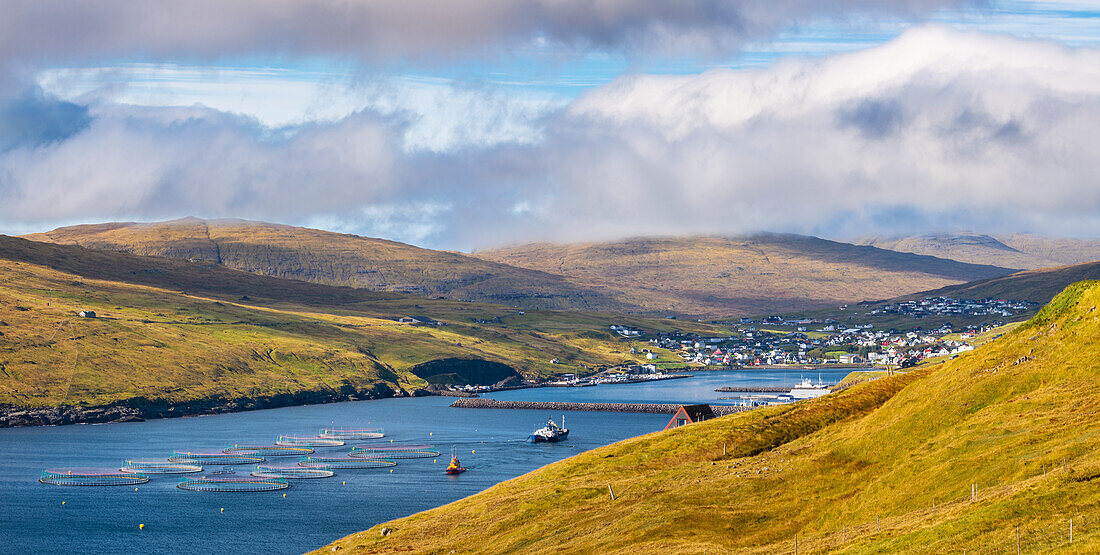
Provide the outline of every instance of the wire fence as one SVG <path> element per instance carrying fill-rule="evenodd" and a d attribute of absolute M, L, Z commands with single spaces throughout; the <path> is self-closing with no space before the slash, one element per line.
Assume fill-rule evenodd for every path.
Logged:
<path fill-rule="evenodd" d="M 973 485 L 967 496 L 945 501 L 934 501 L 927 507 L 900 515 L 883 517 L 877 516 L 871 521 L 842 525 L 837 529 L 815 534 L 799 534 L 791 540 L 783 543 L 774 552 L 804 554 L 834 551 L 861 540 L 871 539 L 880 534 L 894 536 L 904 529 L 912 529 L 914 523 L 933 518 L 938 514 L 957 511 L 962 505 L 979 503 L 983 498 L 1008 493 L 1008 486 L 1003 486 L 982 490 Z M 981 554 L 1008 554 L 1032 553 L 1081 544 L 1082 536 L 1098 530 L 1099 520 L 1078 515 L 1070 516 L 1052 515 L 1046 518 L 1004 522 L 990 525 L 988 530 L 982 533 L 981 547 L 971 549 L 956 548 L 951 551 Z"/>

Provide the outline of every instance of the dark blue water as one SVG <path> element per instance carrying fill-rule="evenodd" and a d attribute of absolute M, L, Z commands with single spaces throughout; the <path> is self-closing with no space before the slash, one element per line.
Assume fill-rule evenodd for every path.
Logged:
<path fill-rule="evenodd" d="M 522 441 L 548 417 L 543 412 L 449 408 L 451 398 L 427 397 L 306 406 L 222 415 L 131 423 L 33 428 L 0 429 L 0 552 L 116 553 L 121 552 L 173 553 L 242 552 L 300 553 L 385 521 L 448 503 L 576 453 L 664 428 L 668 415 L 568 412 L 569 442 L 531 445 Z M 172 450 L 217 451 L 229 444 L 270 444 L 280 435 L 310 435 L 330 425 L 352 427 L 383 426 L 389 440 L 437 444 L 441 458 L 402 461 L 394 470 L 341 470 L 333 478 L 291 481 L 290 489 L 264 493 L 206 493 L 176 489 L 177 477 L 155 477 L 148 483 L 133 487 L 61 487 L 37 483 L 41 470 L 52 467 L 118 466 L 123 459 L 164 459 Z M 618 402 L 715 402 L 714 388 L 735 383 L 786 384 L 798 381 L 799 371 L 705 372 L 694 378 L 655 383 L 523 390 L 494 394 L 501 399 Z M 442 474 L 453 445 L 469 472 L 453 477 Z M 317 448 L 318 454 L 345 454 L 350 447 Z M 825 381 L 838 380 L 842 372 L 822 373 Z M 252 466 L 238 466 L 238 474 L 247 474 Z M 269 461 L 290 462 L 297 459 L 278 457 Z"/>

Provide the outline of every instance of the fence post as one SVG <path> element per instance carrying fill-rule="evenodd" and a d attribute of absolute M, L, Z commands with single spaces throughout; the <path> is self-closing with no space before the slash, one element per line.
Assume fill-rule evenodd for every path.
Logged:
<path fill-rule="evenodd" d="M 1073 542 L 1073 519 L 1071 516 L 1069 523 L 1070 525 L 1069 530 L 1070 528 L 1069 541 L 1071 545 Z"/>
<path fill-rule="evenodd" d="M 615 496 L 611 485 L 609 483 L 608 486 L 610 496 L 610 498 L 613 502 L 615 500 Z"/>
<path fill-rule="evenodd" d="M 878 515 L 876 515 L 876 533 L 880 532 L 880 516 Z"/>
<path fill-rule="evenodd" d="M 798 536 L 796 531 L 795 538 L 795 555 L 798 555 Z"/>
<path fill-rule="evenodd" d="M 846 525 L 843 525 L 842 528 L 842 543 L 846 542 Z"/>
<path fill-rule="evenodd" d="M 972 502 L 976 500 L 976 484 L 974 483 L 972 483 Z"/>
<path fill-rule="evenodd" d="M 1017 525 L 1016 528 L 1016 537 L 1017 555 L 1020 555 L 1021 551 L 1020 544 L 1020 536 L 1019 525 Z"/>

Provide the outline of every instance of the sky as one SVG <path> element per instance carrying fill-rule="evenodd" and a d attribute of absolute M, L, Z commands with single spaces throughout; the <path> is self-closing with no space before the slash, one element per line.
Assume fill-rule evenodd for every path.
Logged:
<path fill-rule="evenodd" d="M 654 3 L 637 0 L 370 0 L 164 0 L 152 4 L 112 0 L 10 0 L 0 8 L 0 233 L 19 234 L 79 223 L 164 220 L 187 216 L 262 220 L 398 240 L 426 247 L 466 251 L 532 241 L 597 241 L 634 236 L 794 232 L 844 240 L 936 232 L 1030 233 L 1063 237 L 1100 237 L 1100 4 L 1083 0 L 684 0 Z"/>

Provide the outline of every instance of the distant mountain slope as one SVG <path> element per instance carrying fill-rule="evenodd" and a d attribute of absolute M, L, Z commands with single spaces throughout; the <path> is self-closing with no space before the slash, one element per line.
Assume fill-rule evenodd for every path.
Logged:
<path fill-rule="evenodd" d="M 997 299 L 1025 300 L 1040 303 L 1046 303 L 1070 284 L 1085 280 L 1100 280 L 1100 262 L 1089 263 L 1026 271 L 1015 274 L 946 287 L 913 295 L 913 297 L 942 296 L 953 298 L 974 299 L 992 298 Z"/>
<path fill-rule="evenodd" d="M 927 289 L 1010 274 L 1015 271 L 1001 267 L 977 265 L 795 235 L 763 234 L 741 238 L 699 237 L 675 238 L 644 238 L 604 243 L 562 245 L 543 243 L 478 252 L 474 255 L 493 261 L 562 275 L 581 285 L 619 290 L 622 301 L 653 311 L 678 311 L 700 314 L 753 314 L 810 309 L 869 299 L 885 299 Z"/>
<path fill-rule="evenodd" d="M 457 253 L 429 250 L 391 241 L 283 225 L 237 220 L 205 220 L 187 218 L 168 222 L 150 223 L 117 223 L 71 226 L 25 237 L 32 240 L 84 246 L 90 248 L 213 263 L 256 274 L 327 284 L 412 294 L 421 296 L 492 302 L 533 308 L 580 309 L 622 311 L 627 308 L 607 294 L 573 284 L 559 276 L 509 266 Z"/>
<path fill-rule="evenodd" d="M 489 544 L 498 552 L 555 553 L 1097 553 L 1100 540 L 1100 440 L 1094 423 L 1100 418 L 1100 388 L 1095 387 L 1100 364 L 1099 282 L 1071 285 L 1032 320 L 1000 338 L 952 360 L 854 386 L 816 399 L 741 413 L 633 438 L 570 457 L 448 505 L 378 525 L 319 549 L 317 553 L 446 552 Z"/>
<path fill-rule="evenodd" d="M 1052 239 L 1025 234 L 996 236 L 968 233 L 943 233 L 894 238 L 871 237 L 858 242 L 863 244 L 896 251 L 934 256 L 975 264 L 990 264 L 1005 267 L 1032 269 L 1075 264 L 1100 260 L 1100 240 L 1076 239 Z"/>

